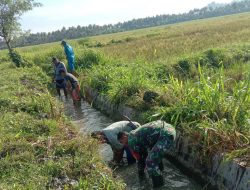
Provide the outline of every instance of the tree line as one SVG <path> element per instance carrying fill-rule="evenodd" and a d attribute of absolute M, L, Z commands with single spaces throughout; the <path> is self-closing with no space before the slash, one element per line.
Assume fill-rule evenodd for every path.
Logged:
<path fill-rule="evenodd" d="M 229 4 L 217 4 L 213 3 L 203 8 L 199 9 L 194 9 L 186 13 L 180 14 L 160 15 L 138 19 L 134 19 L 126 22 L 114 24 L 114 25 L 110 24 L 101 26 L 93 24 L 94 25 L 72 27 L 66 28 L 64 27 L 60 30 L 55 31 L 46 33 L 44 32 L 33 34 L 25 34 L 14 39 L 12 46 L 16 47 L 23 46 L 40 44 L 59 41 L 63 39 L 73 39 L 98 35 L 105 34 L 120 32 L 137 29 L 156 26 L 171 24 L 187 21 L 214 17 L 227 15 L 246 12 L 250 12 L 250 0 L 243 0 L 241 1 L 235 1 Z M 6 48 L 6 44 L 0 41 L 0 49 Z"/>

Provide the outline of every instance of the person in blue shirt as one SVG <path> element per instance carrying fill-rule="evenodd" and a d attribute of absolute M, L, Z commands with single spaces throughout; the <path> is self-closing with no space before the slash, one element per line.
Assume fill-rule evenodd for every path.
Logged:
<path fill-rule="evenodd" d="M 69 72 L 75 76 L 79 76 L 78 75 L 75 70 L 75 58 L 73 49 L 67 42 L 63 40 L 61 43 L 61 44 L 64 48 L 65 53 L 68 63 L 68 72 Z"/>

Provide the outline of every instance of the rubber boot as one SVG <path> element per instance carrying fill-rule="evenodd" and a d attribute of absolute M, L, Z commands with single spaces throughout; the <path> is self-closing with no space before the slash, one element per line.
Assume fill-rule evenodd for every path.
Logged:
<path fill-rule="evenodd" d="M 161 176 L 152 176 L 153 189 L 154 188 L 158 188 L 163 186 L 164 185 L 164 181 L 163 176 L 159 175 Z"/>

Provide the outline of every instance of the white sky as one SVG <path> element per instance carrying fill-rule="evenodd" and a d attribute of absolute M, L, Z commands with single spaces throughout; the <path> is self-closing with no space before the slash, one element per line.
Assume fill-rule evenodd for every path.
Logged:
<path fill-rule="evenodd" d="M 24 30 L 30 30 L 34 33 L 37 32 L 48 32 L 60 29 L 64 26 L 67 27 L 80 25 L 81 26 L 85 26 L 89 24 L 96 24 L 100 25 L 121 22 L 130 20 L 134 18 L 143 18 L 149 16 L 153 16 L 161 14 L 183 13 L 195 8 L 200 8 L 205 6 L 209 3 L 213 1 L 220 3 L 227 3 L 233 0 L 36 0 L 44 5 L 43 7 L 35 8 L 34 10 L 27 13 L 22 17 L 21 23 Z"/>

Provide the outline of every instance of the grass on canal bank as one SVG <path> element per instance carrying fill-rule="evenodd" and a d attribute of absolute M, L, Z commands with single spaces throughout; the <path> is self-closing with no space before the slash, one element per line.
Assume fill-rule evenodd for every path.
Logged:
<path fill-rule="evenodd" d="M 0 62 L 0 132 L 1 136 L 0 141 L 0 189 L 53 189 L 60 186 L 66 189 L 123 189 L 124 185 L 119 180 L 112 177 L 112 172 L 103 164 L 98 155 L 98 145 L 89 139 L 81 136 L 63 114 L 61 105 L 50 94 L 47 88 L 51 80 L 39 67 L 35 66 L 28 68 L 15 68 L 11 63 L 5 62 Z"/>
<path fill-rule="evenodd" d="M 198 147 L 197 150 L 202 159 L 209 159 L 217 152 L 230 153 L 230 158 L 237 157 L 247 158 L 249 165 L 250 139 L 250 94 L 249 90 L 250 52 L 250 28 L 249 21 L 250 13 L 233 15 L 195 21 L 125 32 L 69 41 L 76 51 L 76 63 L 82 85 L 89 86 L 106 96 L 115 104 L 125 104 L 143 112 L 145 117 L 144 122 L 154 119 L 161 118 L 174 125 L 183 132 L 183 135 L 187 135 L 194 139 Z M 63 50 L 59 43 L 54 43 L 22 48 L 18 49 L 22 56 L 32 64 L 39 66 L 48 73 L 54 72 L 51 66 L 51 57 L 56 56 L 66 63 Z"/>
<path fill-rule="evenodd" d="M 101 94 L 107 97 L 115 104 L 124 104 L 144 113 L 144 122 L 160 118 L 176 126 L 185 136 L 189 136 L 199 148 L 195 149 L 202 160 L 207 161 L 215 154 L 219 152 L 228 154 L 230 158 L 237 157 L 246 158 L 248 165 L 250 160 L 249 156 L 250 152 L 250 125 L 249 121 L 250 115 L 250 71 L 249 46 L 243 46 L 239 45 L 231 48 L 210 49 L 192 56 L 182 58 L 177 62 L 171 66 L 153 65 L 140 59 L 130 63 L 104 61 L 98 64 L 93 66 L 85 71 L 86 78 L 85 85 L 97 90 Z"/>

